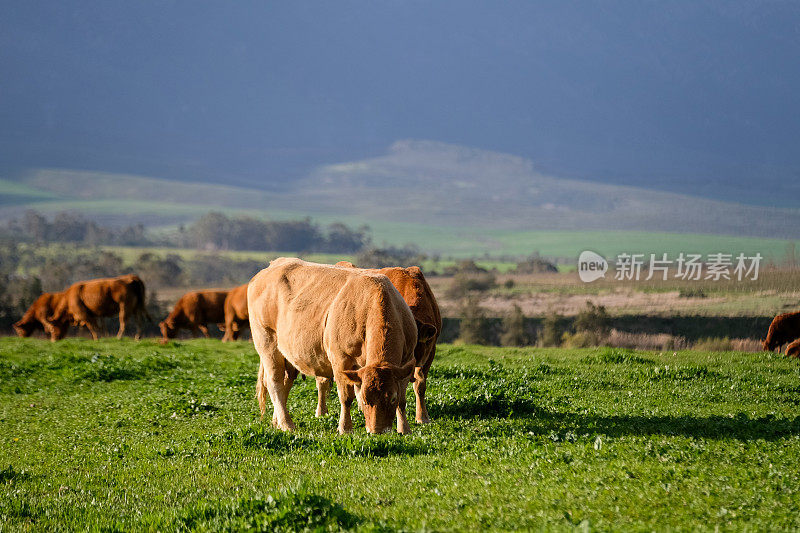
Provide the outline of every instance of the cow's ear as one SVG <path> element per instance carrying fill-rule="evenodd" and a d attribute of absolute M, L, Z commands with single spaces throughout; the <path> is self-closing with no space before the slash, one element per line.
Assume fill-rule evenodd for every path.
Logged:
<path fill-rule="evenodd" d="M 402 366 L 393 366 L 392 371 L 393 375 L 396 380 L 401 381 L 409 378 L 414 370 L 416 360 L 412 359 Z"/>
<path fill-rule="evenodd" d="M 426 342 L 432 339 L 436 335 L 438 331 L 436 327 L 430 324 L 420 322 L 416 321 L 418 336 L 418 342 Z"/>
<path fill-rule="evenodd" d="M 361 377 L 358 370 L 346 370 L 342 372 L 342 373 L 348 385 L 361 385 L 362 381 Z"/>
<path fill-rule="evenodd" d="M 335 264 L 335 266 L 339 267 L 350 268 L 355 268 L 355 267 L 351 262 L 347 261 L 340 261 Z"/>

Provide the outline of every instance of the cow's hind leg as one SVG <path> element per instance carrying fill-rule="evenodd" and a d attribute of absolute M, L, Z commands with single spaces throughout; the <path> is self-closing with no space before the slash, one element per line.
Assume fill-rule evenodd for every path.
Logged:
<path fill-rule="evenodd" d="M 287 410 L 286 403 L 288 392 L 296 375 L 296 370 L 291 365 L 287 365 L 283 356 L 277 347 L 277 341 L 273 333 L 258 328 L 253 334 L 255 347 L 260 356 L 260 364 L 257 388 L 257 395 L 262 415 L 266 412 L 266 393 L 268 393 L 273 406 L 273 425 L 284 431 L 294 430 L 295 426 Z"/>
<path fill-rule="evenodd" d="M 119 312 L 119 327 L 117 335 L 117 339 L 122 339 L 124 335 L 126 328 L 126 323 L 127 319 L 125 306 L 121 304 Z"/>
<path fill-rule="evenodd" d="M 419 367 L 415 368 L 415 379 L 413 386 L 415 394 L 416 406 L 415 418 L 417 423 L 425 424 L 430 423 L 430 419 L 427 407 L 425 396 L 427 385 L 427 378 L 435 353 L 436 347 L 433 345 L 429 354 L 423 364 Z"/>
<path fill-rule="evenodd" d="M 328 414 L 327 402 L 327 398 L 331 388 L 331 379 L 329 378 L 317 376 L 316 380 L 318 396 L 318 403 L 315 416 L 317 417 L 321 417 Z"/>

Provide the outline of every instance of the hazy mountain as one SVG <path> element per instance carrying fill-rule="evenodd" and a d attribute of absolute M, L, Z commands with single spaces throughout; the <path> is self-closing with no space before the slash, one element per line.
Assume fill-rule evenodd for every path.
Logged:
<path fill-rule="evenodd" d="M 617 230 L 719 234 L 800 239 L 800 210 L 743 205 L 657 191 L 552 177 L 537 172 L 531 161 L 515 156 L 432 141 L 406 140 L 394 143 L 383 156 L 319 167 L 281 191 L 268 192 L 227 185 L 195 184 L 135 176 L 78 171 L 45 169 L 31 171 L 4 185 L 0 215 L 10 216 L 28 207 L 46 210 L 75 209 L 109 220 L 136 221 L 157 225 L 189 220 L 211 209 L 243 210 L 258 216 L 308 216 L 385 226 L 414 224 L 419 231 L 523 232 L 537 230 Z"/>

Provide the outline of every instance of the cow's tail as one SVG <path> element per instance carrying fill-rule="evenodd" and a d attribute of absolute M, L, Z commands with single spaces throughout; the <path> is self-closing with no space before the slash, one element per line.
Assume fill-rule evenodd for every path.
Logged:
<path fill-rule="evenodd" d="M 256 398 L 258 401 L 262 419 L 266 411 L 266 402 L 268 393 L 266 385 L 264 382 L 264 365 L 260 360 L 257 379 L 256 388 Z"/>
<path fill-rule="evenodd" d="M 152 318 L 147 310 L 146 303 L 146 290 L 143 282 L 139 277 L 134 277 L 132 284 L 132 289 L 136 298 L 136 302 L 134 310 L 134 314 L 145 318 L 149 323 L 154 323 Z"/>

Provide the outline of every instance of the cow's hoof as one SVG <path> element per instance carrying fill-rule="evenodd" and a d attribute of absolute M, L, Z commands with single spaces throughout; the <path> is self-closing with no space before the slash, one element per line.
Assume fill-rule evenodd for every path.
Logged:
<path fill-rule="evenodd" d="M 352 432 L 352 428 L 344 428 L 340 427 L 339 426 L 338 431 L 340 435 L 351 434 Z"/>
<path fill-rule="evenodd" d="M 282 431 L 287 432 L 294 431 L 296 428 L 292 421 L 287 421 L 283 423 L 280 423 L 273 419 L 272 426 Z"/>

